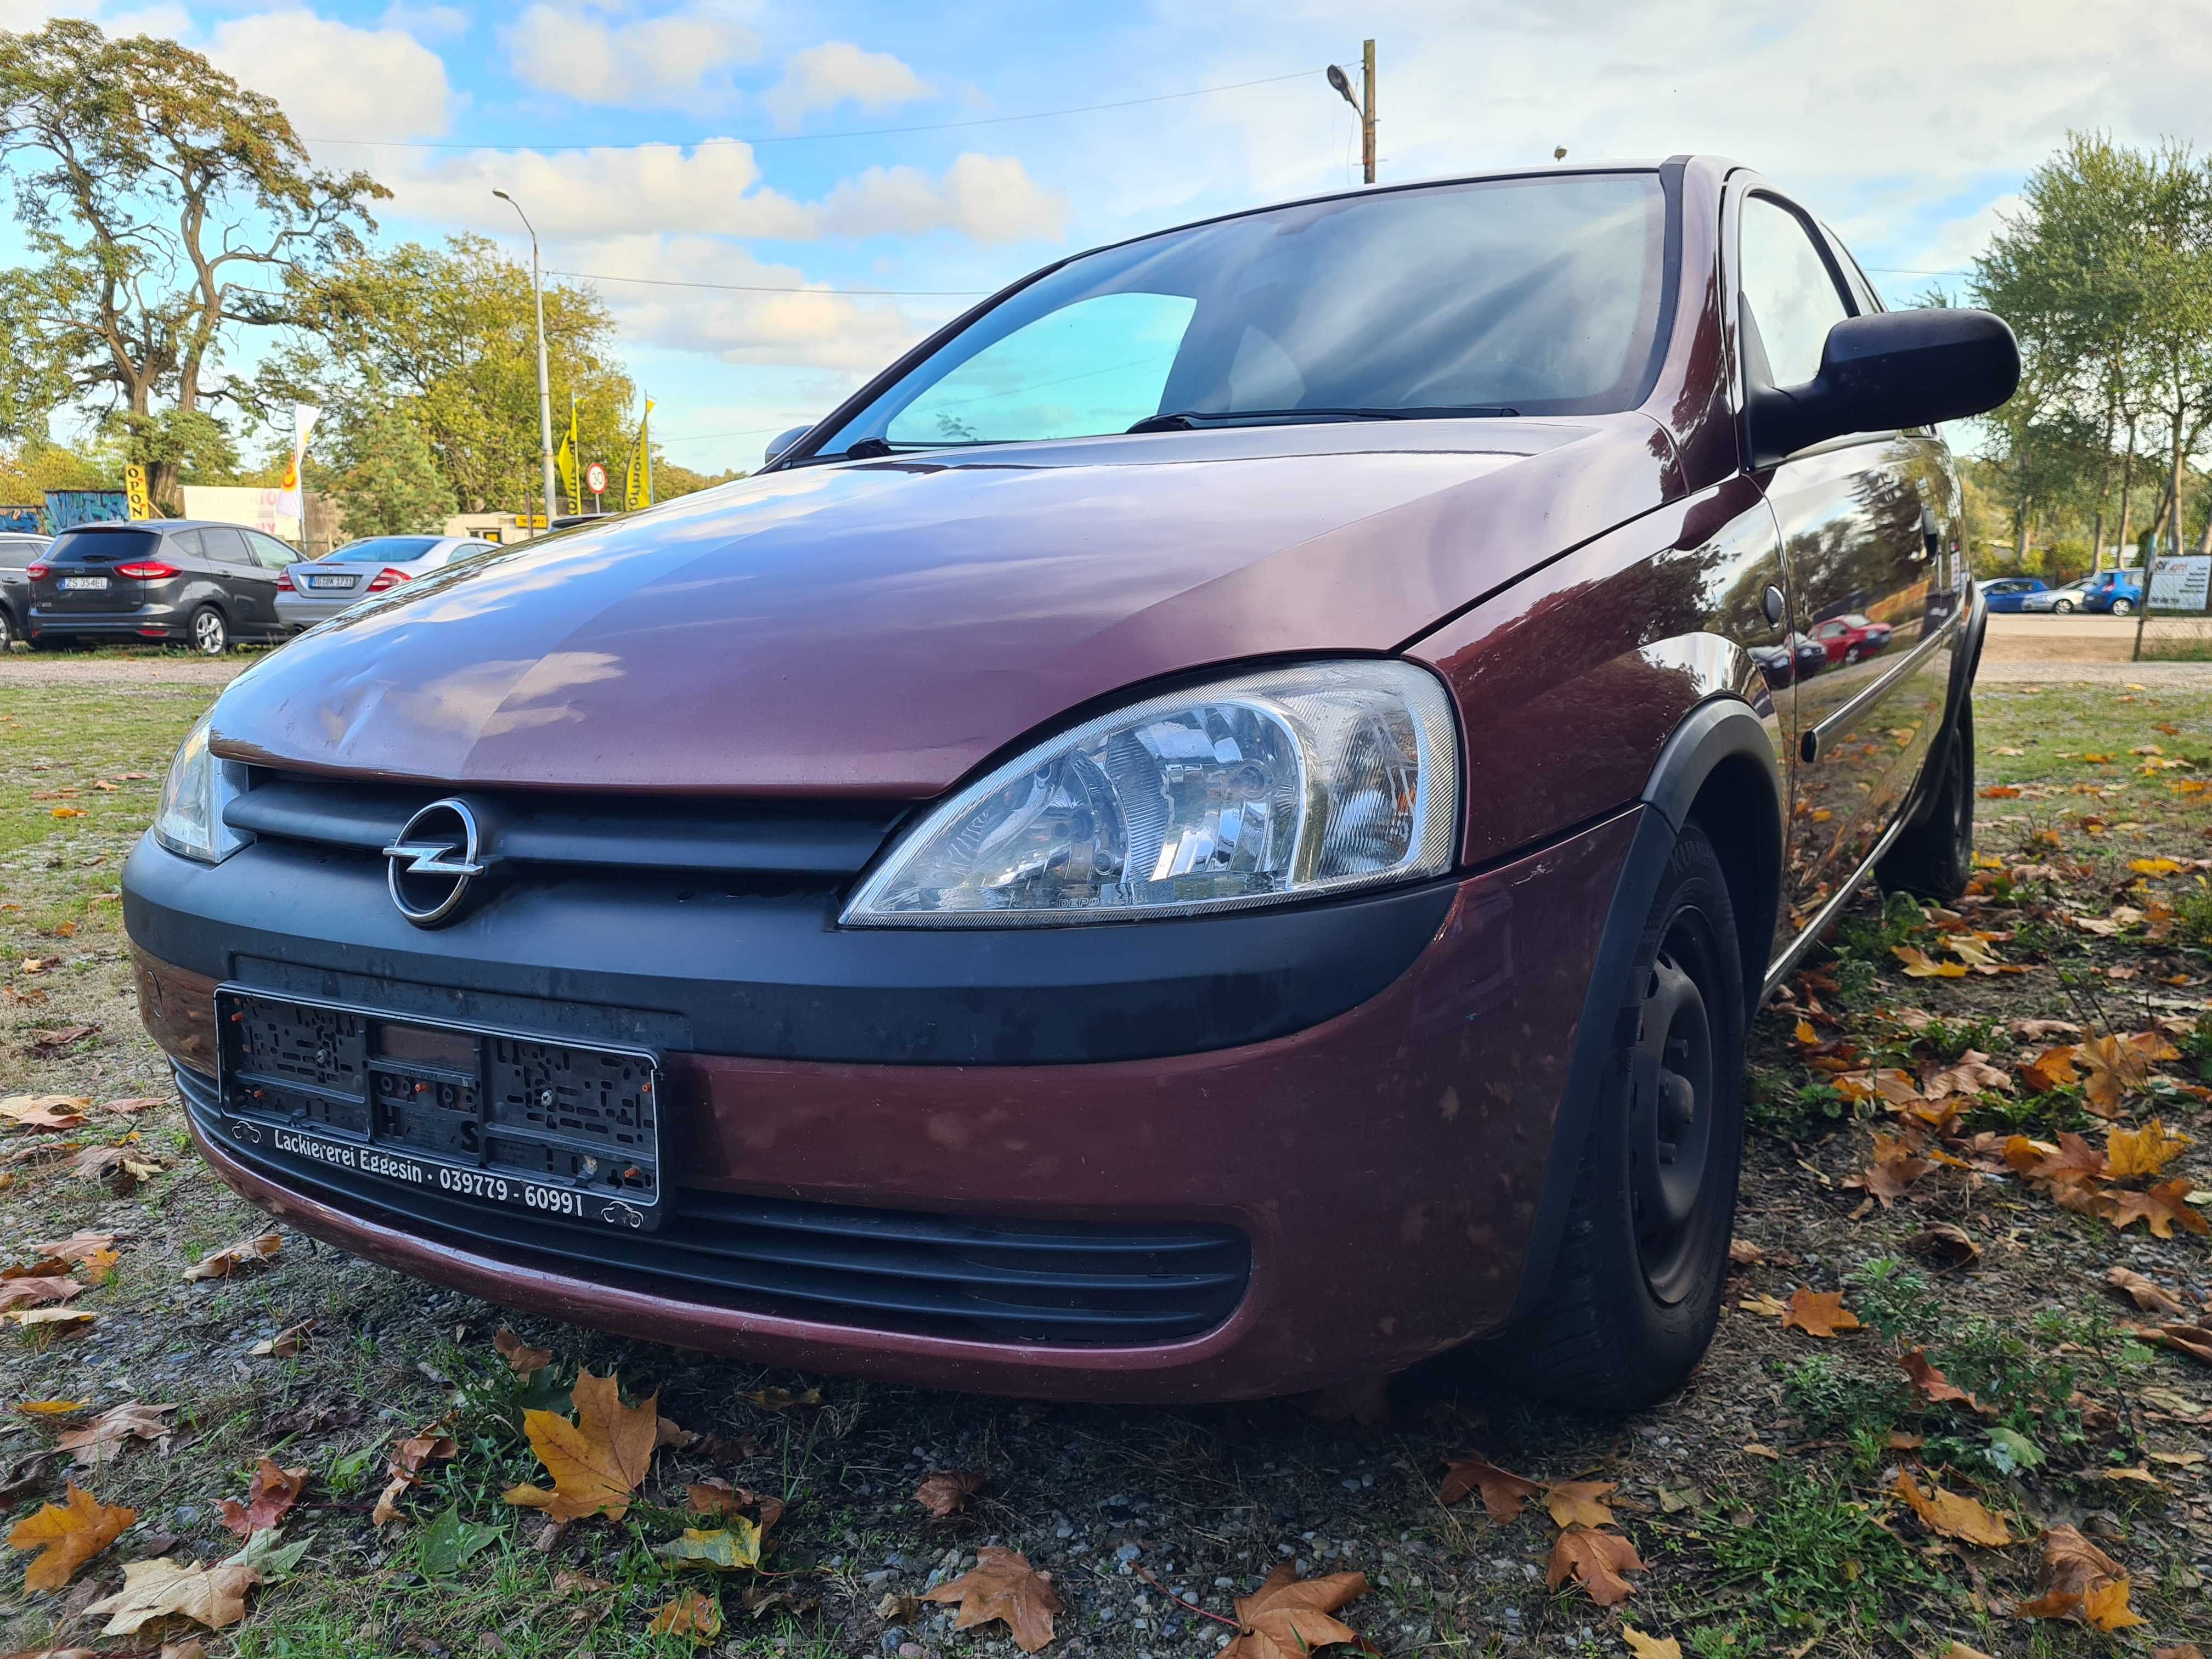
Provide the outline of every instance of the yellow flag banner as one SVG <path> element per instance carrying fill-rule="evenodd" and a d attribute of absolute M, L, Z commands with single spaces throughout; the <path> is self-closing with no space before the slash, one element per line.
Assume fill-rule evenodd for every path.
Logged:
<path fill-rule="evenodd" d="M 580 490 L 577 458 L 577 416 L 575 402 L 572 396 L 570 422 L 556 456 L 556 469 L 563 490 L 570 503 L 568 510 L 573 514 L 581 514 Z"/>
<path fill-rule="evenodd" d="M 644 410 L 630 457 L 625 490 L 625 510 L 635 510 L 653 504 L 650 456 L 648 441 L 649 419 L 655 404 L 649 398 L 645 402 Z"/>
<path fill-rule="evenodd" d="M 125 467 L 125 489 L 129 520 L 149 520 L 152 516 L 146 469 L 142 465 L 134 464 Z"/>

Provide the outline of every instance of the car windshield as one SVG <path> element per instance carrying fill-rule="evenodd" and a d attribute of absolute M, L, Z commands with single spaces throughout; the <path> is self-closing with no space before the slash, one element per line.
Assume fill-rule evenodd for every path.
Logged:
<path fill-rule="evenodd" d="M 951 446 L 1115 434 L 1146 422 L 1164 427 L 1460 415 L 1599 413 L 1634 407 L 1654 374 L 1665 261 L 1665 198 L 1655 173 L 1630 172 L 1475 182 L 1339 198 L 1234 217 L 1080 256 L 1018 290 L 973 321 L 851 416 L 805 459 L 855 458 Z"/>
<path fill-rule="evenodd" d="M 414 537 L 392 536 L 367 538 L 337 549 L 317 562 L 348 562 L 365 561 L 410 562 L 419 558 L 438 544 L 443 538 L 425 536 Z"/>

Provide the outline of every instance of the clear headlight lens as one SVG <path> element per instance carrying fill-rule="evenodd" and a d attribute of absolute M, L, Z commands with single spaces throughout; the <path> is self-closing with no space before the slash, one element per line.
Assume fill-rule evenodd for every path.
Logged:
<path fill-rule="evenodd" d="M 246 767 L 213 757 L 208 746 L 211 714 L 203 717 L 183 742 L 166 776 L 153 832 L 158 842 L 174 854 L 209 863 L 218 863 L 251 842 L 251 836 L 229 828 L 222 820 L 223 807 L 244 790 Z"/>
<path fill-rule="evenodd" d="M 1288 666 L 1169 694 L 1091 720 L 998 768 L 917 823 L 860 888 L 841 918 L 846 926 L 944 927 L 1104 921 L 1182 915 L 1300 899 L 1437 874 L 1451 866 L 1459 788 L 1455 733 L 1447 691 L 1431 673 L 1404 661 L 1347 660 Z"/>

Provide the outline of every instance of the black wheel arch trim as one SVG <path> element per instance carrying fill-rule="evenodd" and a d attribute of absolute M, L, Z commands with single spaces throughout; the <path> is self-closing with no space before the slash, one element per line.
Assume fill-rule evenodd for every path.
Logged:
<path fill-rule="evenodd" d="M 1925 822 L 1936 797 L 1933 781 L 1942 778 L 1959 726 L 1960 714 L 1969 702 L 1984 641 L 1989 613 L 1986 599 L 1977 583 L 1970 590 L 1968 609 L 1954 654 L 1942 720 L 1916 781 L 1914 799 L 1905 817 L 1907 823 L 1916 825 Z"/>
<path fill-rule="evenodd" d="M 1772 818 L 1778 886 L 1786 796 L 1771 738 L 1757 710 L 1737 697 L 1720 695 L 1693 707 L 1664 744 L 1641 795 L 1643 809 L 1616 883 L 1577 1025 L 1518 1292 L 1507 1325 L 1530 1315 L 1550 1285 L 1594 1114 L 1622 1045 L 1622 1019 L 1633 1015 L 1631 978 L 1638 951 L 1668 862 L 1702 789 L 1724 765 L 1765 783 Z M 1763 969 L 1763 940 L 1771 936 L 1774 903 L 1766 905 L 1764 935 L 1757 912 L 1738 919 L 1748 939 L 1762 941 L 1758 966 Z M 1747 988 L 1758 987 L 1762 975 L 1747 968 Z"/>

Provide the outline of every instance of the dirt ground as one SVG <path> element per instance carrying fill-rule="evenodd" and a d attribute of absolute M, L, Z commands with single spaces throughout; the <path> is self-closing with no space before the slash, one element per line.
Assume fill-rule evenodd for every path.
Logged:
<path fill-rule="evenodd" d="M 1009 1628 L 920 1598 L 1003 1547 L 1052 1577 L 1051 1655 L 1201 1656 L 1232 1640 L 1269 1570 L 1364 1576 L 1335 1616 L 1382 1655 L 2147 1655 L 2211 1642 L 2212 1271 L 2196 1181 L 2212 1180 L 2212 686 L 1990 683 L 1977 696 L 1982 785 L 1977 889 L 1952 911 L 1863 895 L 1753 1035 L 1753 1131 L 1729 1296 L 1712 1355 L 1680 1395 L 1625 1423 L 1562 1414 L 1440 1361 L 1364 1394 L 1187 1411 L 1082 1407 L 976 1398 L 738 1366 L 500 1310 L 400 1278 L 278 1229 L 276 1253 L 228 1278 L 185 1279 L 204 1255 L 264 1229 L 189 1152 L 162 1064 L 137 1027 L 117 902 L 117 866 L 149 817 L 169 752 L 216 689 L 206 682 L 26 678 L 0 665 L 0 1097 L 63 1096 L 74 1127 L 0 1129 L 0 1267 L 82 1285 L 46 1308 L 93 1316 L 0 1329 L 0 1498 L 16 1537 L 75 1486 L 136 1516 L 56 1588 L 0 1597 L 0 1646 L 144 1653 L 195 1635 L 213 1656 L 498 1655 L 1012 1656 Z M 623 1516 L 556 1525 L 501 1493 L 550 1477 L 523 1414 L 570 1407 L 584 1367 L 696 1438 L 659 1449 Z M 243 1613 L 209 1631 L 177 1614 L 104 1637 L 126 1565 L 165 1559 L 227 1571 Z M 755 1568 L 703 1571 L 665 1553 L 685 1536 L 744 1537 L 690 1506 L 713 1478 L 784 1503 Z M 263 1455 L 303 1482 L 240 1565 L 219 1504 L 245 1498 Z M 1546 1575 L 1595 1534 L 1627 1540 L 1626 1595 Z M 1510 1520 L 1457 1493 L 1479 1458 L 1546 1489 Z M 58 1444 L 131 1401 L 155 1410 L 146 1432 L 87 1462 Z M 114 1260 L 56 1263 L 40 1245 L 112 1233 Z M 420 1463 L 388 1524 L 372 1516 L 393 1460 Z M 493 1343 L 507 1324 L 549 1356 L 520 1376 Z M 650 1628 L 672 1605 L 718 1626 L 711 1637 Z M 957 1506 L 934 1516 L 915 1494 L 939 1471 Z M 2106 1284 L 2123 1267 L 2148 1284 L 2151 1310 Z M 1827 1295 L 1858 1322 L 1819 1336 Z"/>

